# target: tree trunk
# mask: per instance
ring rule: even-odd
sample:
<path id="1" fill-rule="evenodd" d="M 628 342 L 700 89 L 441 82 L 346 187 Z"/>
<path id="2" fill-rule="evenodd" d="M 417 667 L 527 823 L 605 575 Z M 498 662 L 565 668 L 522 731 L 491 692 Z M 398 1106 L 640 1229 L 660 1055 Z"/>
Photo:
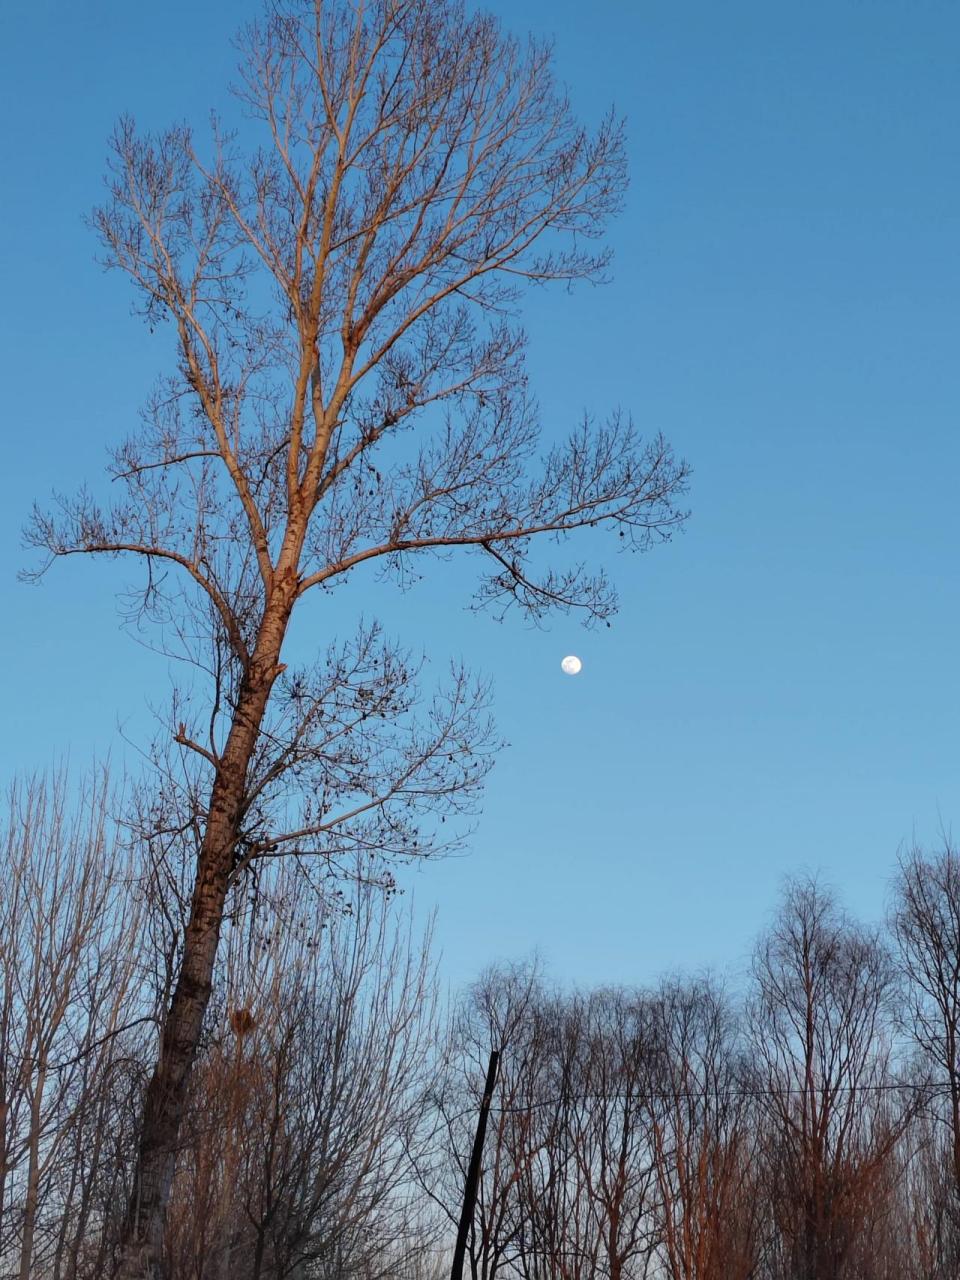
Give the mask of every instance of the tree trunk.
<path id="1" fill-rule="evenodd" d="M 39 1148 L 42 1113 L 42 1102 L 46 1079 L 46 1063 L 41 1061 L 31 1105 L 30 1123 L 28 1177 L 24 1211 L 24 1220 L 19 1269 L 19 1280 L 30 1280 L 36 1224 L 39 1202 L 40 1160 Z"/>
<path id="2" fill-rule="evenodd" d="M 248 770 L 278 667 L 278 660 L 293 601 L 292 591 L 288 600 L 268 606 L 247 675 L 243 682 L 227 741 L 214 781 L 200 853 L 180 968 L 161 1035 L 158 1060 L 147 1089 L 133 1187 L 122 1239 L 117 1270 L 118 1280 L 160 1280 L 164 1221 L 175 1169 L 177 1147 L 185 1106 L 187 1084 L 197 1054 L 210 995 L 230 874 L 243 815 Z"/>

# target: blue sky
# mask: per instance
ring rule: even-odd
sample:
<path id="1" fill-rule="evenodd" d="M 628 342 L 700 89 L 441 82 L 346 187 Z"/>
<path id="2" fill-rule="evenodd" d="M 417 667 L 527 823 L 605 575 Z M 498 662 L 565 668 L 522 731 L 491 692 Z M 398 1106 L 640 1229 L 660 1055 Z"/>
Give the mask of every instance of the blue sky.
<path id="1" fill-rule="evenodd" d="M 787 871 L 818 868 L 858 913 L 879 916 L 898 847 L 914 839 L 930 844 L 960 816 L 958 632 L 960 241 L 960 6 L 928 0 L 813 0 L 803 5 L 735 0 L 554 0 L 495 5 L 512 27 L 557 35 L 557 66 L 583 116 L 595 120 L 612 100 L 629 119 L 632 183 L 627 210 L 613 228 L 614 281 L 604 288 L 532 295 L 526 308 L 531 373 L 548 432 L 563 434 L 585 410 L 628 409 L 643 430 L 662 430 L 693 465 L 692 519 L 683 538 L 645 558 L 613 557 L 623 607 L 613 629 L 584 633 L 570 620 L 541 632 L 468 614 L 469 561 L 444 569 L 405 598 L 371 585 L 364 605 L 438 667 L 458 656 L 495 679 L 497 720 L 510 745 L 492 779 L 471 853 L 404 876 L 421 909 L 437 904 L 445 976 L 458 983 L 492 960 L 540 949 L 559 977 L 584 981 L 645 981 L 666 968 L 739 969 Z M 18 585 L 19 532 L 32 499 L 100 476 L 105 447 L 127 428 L 167 353 L 131 316 L 125 282 L 100 272 L 81 216 L 98 200 L 107 133 L 121 110 L 154 127 L 182 117 L 201 125 L 232 73 L 229 33 L 251 4 L 162 5 L 7 0 L 0 29 L 3 200 L 0 204 L 4 464 L 0 474 L 0 694 L 5 718 L 0 775 L 94 753 L 125 757 L 118 730 L 143 743 L 167 683 L 166 665 L 120 630 L 114 595 L 122 569 L 64 561 L 39 588 Z M 311 612 L 293 640 L 305 650 L 337 622 Z M 585 660 L 579 678 L 562 677 L 558 662 L 569 651 Z"/>

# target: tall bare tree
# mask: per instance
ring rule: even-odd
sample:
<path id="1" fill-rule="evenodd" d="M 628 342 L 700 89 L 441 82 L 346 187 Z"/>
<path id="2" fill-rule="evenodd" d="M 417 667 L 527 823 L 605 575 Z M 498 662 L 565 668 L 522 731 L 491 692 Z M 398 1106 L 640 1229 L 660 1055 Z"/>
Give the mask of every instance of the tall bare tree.
<path id="1" fill-rule="evenodd" d="M 140 605 L 210 681 L 193 680 L 174 710 L 170 735 L 190 763 L 184 784 L 198 849 L 187 922 L 143 1121 L 123 1269 L 125 1276 L 155 1273 L 189 1073 L 199 1044 L 228 891 L 259 860 L 291 852 L 325 861 L 357 846 L 409 855 L 430 846 L 417 821 L 426 813 L 467 804 L 488 765 L 481 694 L 461 672 L 422 724 L 410 717 L 415 700 L 410 669 L 370 632 L 337 645 L 314 670 L 288 671 L 281 655 L 292 617 L 308 591 L 327 593 L 351 572 L 378 566 L 404 577 L 428 555 L 472 548 L 482 564 L 479 601 L 532 613 L 575 607 L 603 619 L 615 604 L 606 579 L 576 564 L 548 568 L 529 556 L 532 540 L 604 524 L 641 550 L 676 528 L 686 473 L 662 440 L 642 441 L 622 416 L 597 429 L 587 421 L 562 445 L 540 452 L 536 413 L 525 388 L 522 335 L 509 318 L 520 284 L 598 278 L 608 258 L 592 244 L 621 202 L 625 178 L 621 125 L 611 116 L 591 135 L 578 124 L 551 76 L 549 48 L 510 39 L 488 15 L 466 13 L 459 0 L 280 0 L 244 34 L 239 97 L 249 119 L 239 137 L 216 123 L 210 146 L 199 146 L 185 126 L 146 138 L 125 120 L 114 136 L 109 200 L 94 216 L 110 264 L 130 276 L 150 326 L 164 324 L 175 340 L 175 365 L 146 406 L 143 429 L 115 450 L 113 472 L 121 498 L 106 508 L 85 494 L 35 516 L 29 537 L 52 558 L 76 554 L 137 556 L 146 570 Z"/>

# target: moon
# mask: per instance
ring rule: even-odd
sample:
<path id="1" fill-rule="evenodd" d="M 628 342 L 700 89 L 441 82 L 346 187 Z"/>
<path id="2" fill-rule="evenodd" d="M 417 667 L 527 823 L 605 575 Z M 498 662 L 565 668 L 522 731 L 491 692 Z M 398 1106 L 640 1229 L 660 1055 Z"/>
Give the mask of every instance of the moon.
<path id="1" fill-rule="evenodd" d="M 562 671 L 566 674 L 572 676 L 579 674 L 582 669 L 582 663 L 580 658 L 574 655 L 568 655 L 562 659 L 561 666 Z"/>

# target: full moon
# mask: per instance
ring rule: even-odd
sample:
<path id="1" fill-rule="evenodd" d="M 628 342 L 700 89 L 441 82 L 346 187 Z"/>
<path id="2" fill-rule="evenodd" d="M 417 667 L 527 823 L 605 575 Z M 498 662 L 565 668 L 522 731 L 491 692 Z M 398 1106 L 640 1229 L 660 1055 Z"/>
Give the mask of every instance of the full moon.
<path id="1" fill-rule="evenodd" d="M 561 668 L 564 673 L 571 676 L 579 674 L 582 668 L 582 663 L 579 657 L 572 655 L 568 655 L 562 659 Z"/>

